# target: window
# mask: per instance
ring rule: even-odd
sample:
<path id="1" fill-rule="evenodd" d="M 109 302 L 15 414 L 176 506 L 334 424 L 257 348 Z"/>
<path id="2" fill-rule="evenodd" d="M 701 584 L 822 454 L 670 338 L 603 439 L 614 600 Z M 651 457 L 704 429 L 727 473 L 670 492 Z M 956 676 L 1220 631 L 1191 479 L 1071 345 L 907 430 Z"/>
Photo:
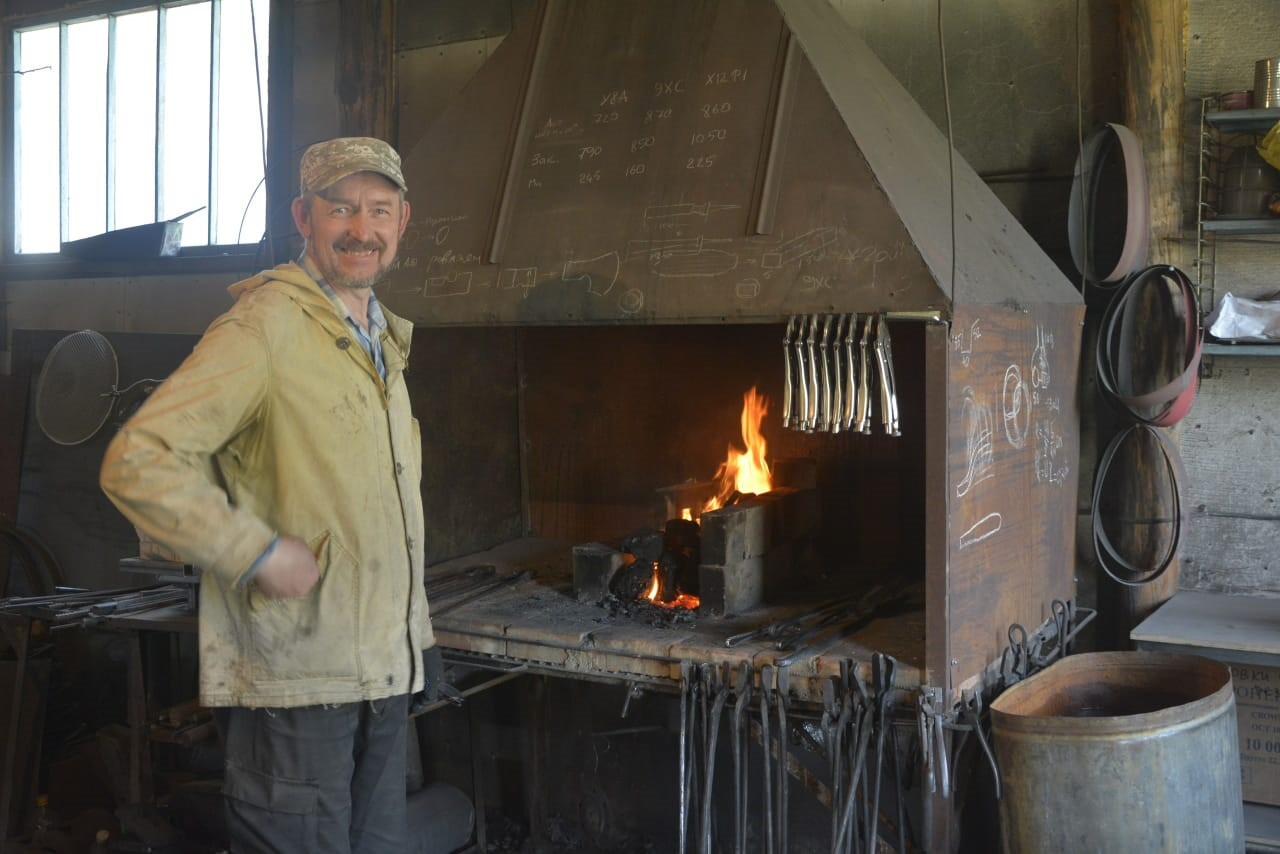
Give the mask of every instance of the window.
<path id="1" fill-rule="evenodd" d="M 61 243 L 120 228 L 175 218 L 195 210 L 183 219 L 183 247 L 256 243 L 265 229 L 264 161 L 266 144 L 268 0 L 206 0 L 155 4 L 107 14 L 19 26 L 13 33 L 14 218 L 11 239 L 16 254 L 58 252 Z"/>

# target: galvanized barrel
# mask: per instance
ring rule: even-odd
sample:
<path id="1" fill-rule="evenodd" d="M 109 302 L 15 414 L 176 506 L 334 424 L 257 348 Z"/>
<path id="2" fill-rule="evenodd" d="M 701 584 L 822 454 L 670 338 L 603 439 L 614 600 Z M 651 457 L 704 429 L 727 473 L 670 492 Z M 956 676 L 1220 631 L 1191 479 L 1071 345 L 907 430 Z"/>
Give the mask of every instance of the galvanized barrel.
<path id="1" fill-rule="evenodd" d="M 1005 852 L 1185 852 L 1192 854 L 1244 851 L 1244 834 L 1235 704 L 1229 669 L 1223 664 L 1200 656 L 1148 652 L 1106 652 L 1072 655 L 1002 693 L 991 705 L 993 739 L 1004 792 L 999 808 Z"/>

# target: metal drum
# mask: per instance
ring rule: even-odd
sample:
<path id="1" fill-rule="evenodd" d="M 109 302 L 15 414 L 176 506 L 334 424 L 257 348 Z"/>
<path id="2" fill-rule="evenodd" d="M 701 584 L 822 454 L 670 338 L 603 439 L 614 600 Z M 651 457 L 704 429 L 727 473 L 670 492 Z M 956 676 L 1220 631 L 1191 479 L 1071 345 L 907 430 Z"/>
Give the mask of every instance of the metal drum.
<path id="1" fill-rule="evenodd" d="M 1280 107 L 1280 58 L 1270 58 L 1256 61 L 1255 66 L 1253 105 L 1256 108 L 1269 108 Z"/>
<path id="2" fill-rule="evenodd" d="M 1007 690 L 991 704 L 992 731 L 1004 791 L 999 810 L 1005 852 L 1186 852 L 1190 854 L 1244 851 L 1244 831 L 1235 703 L 1229 669 L 1221 663 L 1197 656 L 1147 652 L 1108 652 L 1072 655 Z"/>

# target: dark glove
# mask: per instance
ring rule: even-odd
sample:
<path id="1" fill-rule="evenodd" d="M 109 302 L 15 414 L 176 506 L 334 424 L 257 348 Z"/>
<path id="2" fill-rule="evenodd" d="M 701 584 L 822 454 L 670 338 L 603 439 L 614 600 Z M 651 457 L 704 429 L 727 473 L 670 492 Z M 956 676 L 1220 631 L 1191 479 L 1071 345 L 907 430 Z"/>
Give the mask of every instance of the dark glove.
<path id="1" fill-rule="evenodd" d="M 445 669 L 441 650 L 438 645 L 423 651 L 424 689 L 411 697 L 409 713 L 413 716 L 426 711 L 427 707 L 442 699 L 457 705 L 463 703 L 459 691 L 445 681 Z"/>
<path id="2" fill-rule="evenodd" d="M 441 687 L 444 683 L 444 665 L 441 650 L 437 644 L 423 651 L 424 681 L 423 698 L 428 704 L 441 698 Z"/>

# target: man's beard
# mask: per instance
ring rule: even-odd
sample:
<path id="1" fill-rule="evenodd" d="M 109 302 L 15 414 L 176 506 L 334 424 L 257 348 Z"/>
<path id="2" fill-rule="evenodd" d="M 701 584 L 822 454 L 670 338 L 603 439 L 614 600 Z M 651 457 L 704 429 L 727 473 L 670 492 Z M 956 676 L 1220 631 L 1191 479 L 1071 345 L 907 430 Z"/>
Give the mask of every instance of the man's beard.
<path id="1" fill-rule="evenodd" d="M 389 271 L 388 267 L 380 264 L 377 270 L 369 276 L 359 277 L 342 273 L 335 263 L 332 269 L 320 269 L 325 279 L 330 285 L 352 290 L 366 290 L 381 282 L 386 276 Z M 340 255 L 345 252 L 368 250 L 376 254 L 380 253 L 382 249 L 381 244 L 371 242 L 367 243 L 354 240 L 341 241 L 334 245 L 335 253 Z"/>

